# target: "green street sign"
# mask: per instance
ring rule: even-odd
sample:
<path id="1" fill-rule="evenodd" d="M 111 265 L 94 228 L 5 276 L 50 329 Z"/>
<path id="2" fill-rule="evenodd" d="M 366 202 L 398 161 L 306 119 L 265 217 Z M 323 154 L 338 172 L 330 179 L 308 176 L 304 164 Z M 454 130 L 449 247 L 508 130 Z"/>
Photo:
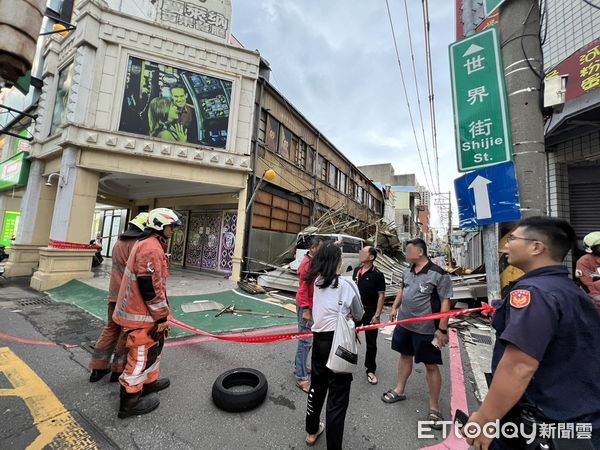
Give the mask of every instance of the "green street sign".
<path id="1" fill-rule="evenodd" d="M 26 157 L 29 152 L 22 152 L 0 163 L 0 191 L 10 188 L 26 186 L 29 174 L 30 161 Z"/>
<path id="2" fill-rule="evenodd" d="M 510 120 L 506 95 L 502 62 L 497 29 L 493 27 L 450 45 L 449 48 L 458 168 L 461 173 L 512 160 L 512 141 L 510 131 Z"/>
<path id="3" fill-rule="evenodd" d="M 504 1 L 505 0 L 484 0 L 484 14 L 485 18 L 489 17 Z"/>

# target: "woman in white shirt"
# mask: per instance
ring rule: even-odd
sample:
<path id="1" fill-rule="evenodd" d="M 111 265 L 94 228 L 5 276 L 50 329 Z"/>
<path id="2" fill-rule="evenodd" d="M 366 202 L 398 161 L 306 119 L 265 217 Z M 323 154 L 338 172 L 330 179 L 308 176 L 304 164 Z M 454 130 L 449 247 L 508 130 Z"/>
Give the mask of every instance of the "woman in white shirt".
<path id="1" fill-rule="evenodd" d="M 313 345 L 311 363 L 311 385 L 308 397 L 306 419 L 306 444 L 313 446 L 326 427 L 320 420 L 320 414 L 327 395 L 326 414 L 327 446 L 329 450 L 342 448 L 344 425 L 353 374 L 341 374 L 332 372 L 326 365 L 331 348 L 341 300 L 342 313 L 358 320 L 362 318 L 364 311 L 357 286 L 350 280 L 340 277 L 342 261 L 342 253 L 340 247 L 334 244 L 328 244 L 321 249 L 314 259 L 307 279 L 315 284 L 313 303 Z"/>

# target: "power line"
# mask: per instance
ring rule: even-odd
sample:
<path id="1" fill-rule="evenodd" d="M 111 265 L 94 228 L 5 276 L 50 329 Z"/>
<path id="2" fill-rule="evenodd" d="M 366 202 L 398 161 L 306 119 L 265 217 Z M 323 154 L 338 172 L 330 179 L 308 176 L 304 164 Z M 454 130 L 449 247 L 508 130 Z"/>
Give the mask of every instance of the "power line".
<path id="1" fill-rule="evenodd" d="M 430 38 L 430 26 L 428 10 L 428 0 L 422 0 L 424 32 L 425 36 L 425 47 L 427 68 L 428 88 L 428 92 L 430 115 L 432 134 L 432 144 L 434 152 L 437 187 L 438 192 L 442 190 L 440 188 L 439 165 L 439 161 L 437 139 L 436 116 L 435 111 L 435 101 L 432 68 Z"/>
<path id="2" fill-rule="evenodd" d="M 581 0 L 590 6 L 596 9 L 599 9 L 600 11 L 600 6 L 593 4 L 591 1 L 587 0 Z"/>
<path id="3" fill-rule="evenodd" d="M 416 69 L 416 65 L 414 56 L 414 52 L 412 40 L 412 34 L 410 26 L 409 14 L 406 0 L 404 0 L 404 5 L 407 27 L 408 32 L 409 44 L 411 55 L 413 76 L 415 85 L 418 107 L 421 124 L 421 128 L 423 137 L 423 143 L 430 177 L 433 185 L 432 187 L 435 189 L 435 185 L 433 175 L 431 169 L 431 165 L 429 156 L 429 152 L 425 135 L 424 123 L 421 104 L 420 97 L 419 85 L 417 80 Z M 438 191 L 439 189 L 439 179 L 438 181 Z"/>
<path id="4" fill-rule="evenodd" d="M 427 186 L 429 191 L 433 191 L 427 178 L 427 172 L 424 165 L 422 156 L 415 128 L 414 121 L 408 95 L 398 48 L 397 41 L 394 28 L 390 9 L 388 0 L 386 1 L 387 12 L 388 16 L 396 54 L 398 66 L 400 71 L 401 79 L 409 115 L 412 128 L 413 134 L 419 157 L 420 162 L 423 172 L 425 178 L 425 182 Z"/>

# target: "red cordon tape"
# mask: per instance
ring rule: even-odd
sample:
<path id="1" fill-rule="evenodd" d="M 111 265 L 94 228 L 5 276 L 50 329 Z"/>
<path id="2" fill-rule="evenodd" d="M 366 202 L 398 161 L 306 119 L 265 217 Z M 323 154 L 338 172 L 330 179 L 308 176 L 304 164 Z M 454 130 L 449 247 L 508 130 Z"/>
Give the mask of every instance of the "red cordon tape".
<path id="1" fill-rule="evenodd" d="M 27 338 L 23 338 L 3 333 L 0 332 L 0 340 L 17 343 L 32 345 L 51 347 L 61 346 L 69 348 L 77 347 L 77 345 L 69 344 L 58 343 L 50 341 L 44 341 L 31 339 Z"/>
<path id="2" fill-rule="evenodd" d="M 222 340 L 241 343 L 263 344 L 298 339 L 307 339 L 312 337 L 312 333 L 290 333 L 263 335 L 248 336 L 226 335 L 222 335 L 214 334 L 197 329 L 175 319 L 169 318 L 170 323 L 179 328 L 196 334 Z M 426 322 L 445 318 L 456 317 L 479 312 L 486 316 L 495 311 L 495 308 L 483 302 L 482 307 L 476 308 L 436 313 L 416 318 L 407 319 L 391 322 L 357 327 L 357 332 L 383 328 L 400 324 L 404 324 Z"/>
<path id="3" fill-rule="evenodd" d="M 96 245 L 90 244 L 83 244 L 71 242 L 64 241 L 60 241 L 49 239 L 48 246 L 52 248 L 71 250 L 98 250 L 102 248 Z"/>

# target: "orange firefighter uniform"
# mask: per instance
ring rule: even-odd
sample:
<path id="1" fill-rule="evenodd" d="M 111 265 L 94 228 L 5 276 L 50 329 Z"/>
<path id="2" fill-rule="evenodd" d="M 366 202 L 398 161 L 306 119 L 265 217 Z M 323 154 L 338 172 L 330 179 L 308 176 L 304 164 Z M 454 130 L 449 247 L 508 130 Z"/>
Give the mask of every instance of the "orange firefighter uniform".
<path id="1" fill-rule="evenodd" d="M 120 238 L 113 247 L 112 256 L 112 269 L 109 283 L 108 302 L 108 314 L 107 321 L 95 346 L 89 368 L 101 370 L 111 368 L 112 372 L 121 373 L 124 368 L 126 357 L 126 349 L 124 336 L 121 331 L 121 326 L 114 322 L 112 317 L 114 312 L 120 286 L 127 261 L 133 247 L 138 240 L 134 238 L 126 239 Z M 109 361 L 113 355 L 112 364 Z"/>
<path id="2" fill-rule="evenodd" d="M 121 326 L 126 337 L 127 359 L 124 371 L 119 380 L 122 386 L 128 394 L 136 394 L 142 391 L 144 386 L 157 381 L 159 374 L 160 355 L 163 347 L 165 334 L 159 330 L 165 328 L 170 311 L 166 293 L 166 279 L 168 275 L 168 267 L 163 238 L 152 233 L 148 238 L 138 241 L 133 248 L 125 268 L 113 317 L 114 322 Z"/>

